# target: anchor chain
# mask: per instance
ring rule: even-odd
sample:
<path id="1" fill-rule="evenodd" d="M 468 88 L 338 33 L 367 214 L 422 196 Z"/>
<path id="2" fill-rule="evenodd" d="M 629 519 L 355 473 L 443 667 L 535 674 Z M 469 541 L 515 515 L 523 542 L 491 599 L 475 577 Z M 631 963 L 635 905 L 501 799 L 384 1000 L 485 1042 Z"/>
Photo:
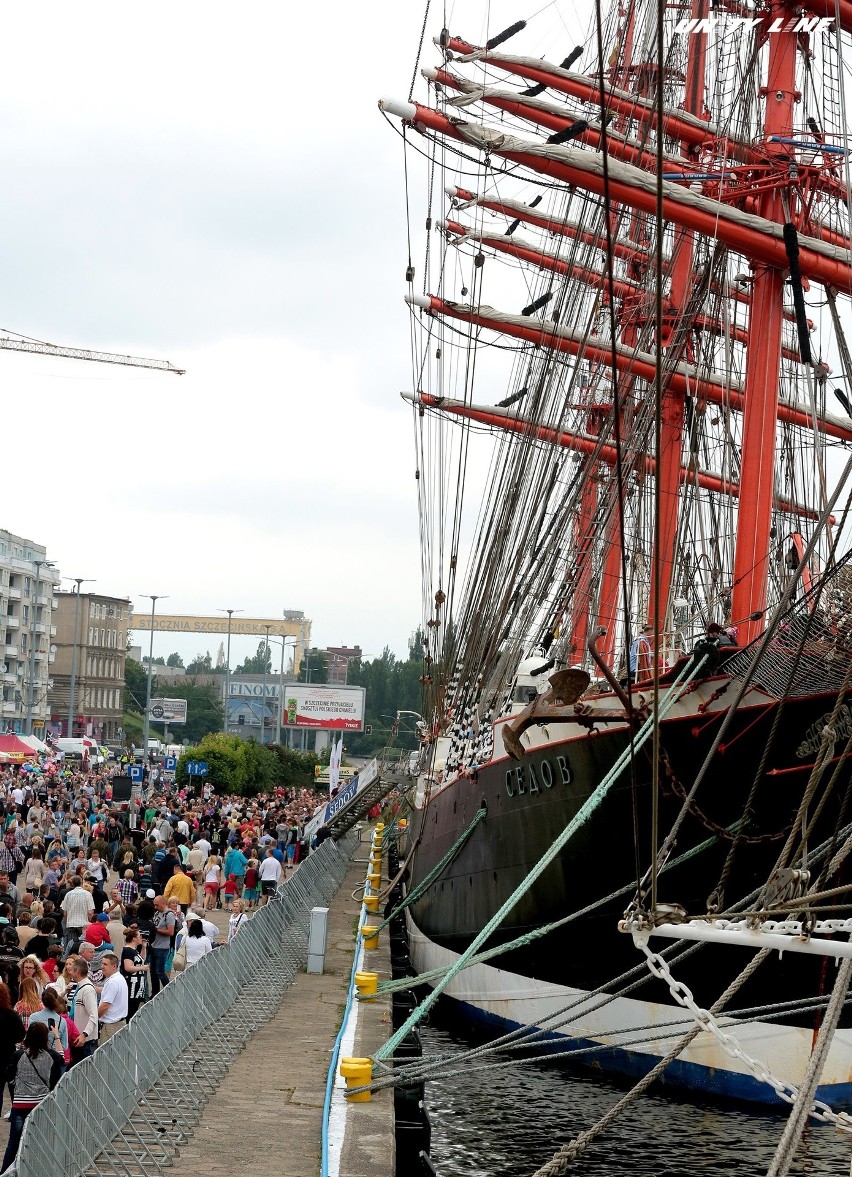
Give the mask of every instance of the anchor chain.
<path id="1" fill-rule="evenodd" d="M 771 1086 L 781 1100 L 791 1105 L 795 1103 L 799 1090 L 795 1085 L 775 1076 L 763 1062 L 748 1054 L 741 1046 L 735 1037 L 722 1028 L 712 1013 L 697 1004 L 688 986 L 674 978 L 665 960 L 648 947 L 646 936 L 634 931 L 634 942 L 646 956 L 649 969 L 654 976 L 666 983 L 672 996 L 677 1003 L 689 1011 L 698 1025 L 704 1030 L 713 1035 L 728 1055 L 742 1062 L 757 1079 Z M 814 1099 L 809 1114 L 812 1118 L 824 1123 L 830 1123 L 843 1132 L 852 1133 L 852 1117 L 843 1112 L 837 1113 L 823 1101 Z"/>

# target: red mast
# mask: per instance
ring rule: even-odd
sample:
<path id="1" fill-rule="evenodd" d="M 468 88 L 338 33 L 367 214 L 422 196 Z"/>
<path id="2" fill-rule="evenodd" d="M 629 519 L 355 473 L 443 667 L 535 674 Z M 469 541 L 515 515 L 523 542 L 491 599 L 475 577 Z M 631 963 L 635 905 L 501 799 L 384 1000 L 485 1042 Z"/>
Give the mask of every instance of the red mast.
<path id="1" fill-rule="evenodd" d="M 659 565 L 659 577 L 652 577 L 648 616 L 650 622 L 658 616 L 664 633 L 668 630 L 672 581 L 677 551 L 679 492 L 684 429 L 685 393 L 668 385 L 663 391 L 660 448 L 657 463 L 657 477 L 659 485 L 659 546 L 652 558 L 652 567 Z M 674 330 L 672 344 L 679 359 L 689 341 L 678 328 L 679 319 L 686 313 L 693 279 L 694 235 L 690 229 L 681 227 L 675 232 L 670 298 Z M 703 115 L 706 48 L 706 33 L 700 31 L 689 39 L 684 108 L 694 116 Z M 693 0 L 692 18 L 699 21 L 705 18 L 708 6 L 707 0 Z M 697 164 L 697 152 L 688 142 L 682 142 L 683 155 L 693 155 Z M 692 325 L 687 321 L 683 329 L 689 332 Z M 655 594 L 659 585 L 659 602 Z"/>
<path id="2" fill-rule="evenodd" d="M 747 350 L 742 447 L 743 457 L 731 613 L 738 621 L 765 609 L 775 460 L 776 423 L 779 400 L 784 278 L 783 269 L 756 263 L 752 292 L 751 323 L 753 328 Z M 792 136 L 794 104 L 799 98 L 795 91 L 795 72 L 798 35 L 784 28 L 792 11 L 776 0 L 770 6 L 770 17 L 781 28 L 769 36 L 769 57 L 767 83 L 761 94 L 766 104 L 764 123 L 767 152 L 776 159 L 776 186 L 762 193 L 758 209 L 761 216 L 780 224 L 792 218 L 784 215 L 782 196 L 796 200 L 790 184 L 789 151 L 779 143 L 771 143 L 771 136 Z M 763 629 L 763 621 L 745 622 L 739 637 L 746 642 L 756 637 Z"/>

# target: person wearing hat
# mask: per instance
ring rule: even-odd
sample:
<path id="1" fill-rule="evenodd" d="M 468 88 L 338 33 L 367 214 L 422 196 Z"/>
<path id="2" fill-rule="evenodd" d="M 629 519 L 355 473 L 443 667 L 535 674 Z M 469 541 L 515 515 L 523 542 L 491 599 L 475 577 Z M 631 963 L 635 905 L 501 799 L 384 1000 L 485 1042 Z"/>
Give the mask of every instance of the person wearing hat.
<path id="1" fill-rule="evenodd" d="M 92 920 L 86 928 L 83 935 L 84 940 L 93 945 L 96 950 L 105 945 L 111 946 L 109 935 L 106 926 L 109 918 L 106 913 L 101 912 L 95 915 Z"/>

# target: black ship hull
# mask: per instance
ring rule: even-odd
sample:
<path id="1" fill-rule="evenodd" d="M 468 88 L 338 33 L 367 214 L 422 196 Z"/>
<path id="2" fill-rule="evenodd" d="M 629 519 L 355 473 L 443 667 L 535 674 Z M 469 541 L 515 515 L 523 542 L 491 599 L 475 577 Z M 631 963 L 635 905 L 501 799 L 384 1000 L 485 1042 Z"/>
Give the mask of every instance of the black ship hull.
<path id="1" fill-rule="evenodd" d="M 622 1048 L 620 1034 L 632 1025 L 651 1027 L 683 1018 L 664 985 L 646 970 L 625 978 L 643 960 L 629 935 L 618 932 L 618 922 L 636 891 L 637 870 L 648 867 L 652 847 L 650 751 L 642 749 L 593 813 L 535 884 L 523 895 L 487 946 L 507 943 L 586 908 L 592 909 L 541 937 L 500 954 L 448 990 L 473 1016 L 513 1025 L 537 1025 L 538 1017 L 524 1012 L 593 992 L 619 994 L 629 984 L 628 1006 L 610 1002 L 612 1017 L 588 1016 L 589 1002 L 561 1026 L 544 1032 L 613 1047 L 594 1054 L 595 1064 L 631 1074 L 647 1070 L 672 1044 L 670 1031 L 636 1051 Z M 436 789 L 414 824 L 418 841 L 410 883 L 415 887 L 457 843 L 481 806 L 488 811 L 436 882 L 411 908 L 415 966 L 420 970 L 453 960 L 512 894 L 598 786 L 628 743 L 627 728 L 601 725 L 590 733 L 578 727 L 565 738 L 538 743 L 521 762 L 504 755 L 481 767 L 475 777 L 463 777 Z M 725 872 L 723 907 L 748 896 L 766 884 L 794 819 L 814 762 L 820 731 L 837 700 L 834 693 L 784 701 L 762 698 L 738 710 L 684 824 L 659 885 L 659 900 L 680 904 L 691 914 L 702 914 Z M 658 830 L 668 830 L 717 733 L 722 713 L 696 707 L 661 724 L 666 770 L 661 779 Z M 830 990 L 832 973 L 825 960 L 775 953 L 740 990 L 730 1009 L 735 1012 L 816 998 Z M 702 1042 L 690 1055 L 713 1059 L 705 1068 L 685 1057 L 667 1071 L 668 1081 L 773 1103 L 776 1093 L 711 1044 Z M 752 956 L 754 949 L 704 945 L 672 964 L 674 976 L 690 988 L 698 1005 L 709 1008 Z M 819 1015 L 772 1011 L 766 1033 L 758 1034 L 752 1053 L 788 1068 L 791 1082 L 805 1063 Z M 849 765 L 829 763 L 826 775 L 839 771 L 810 841 L 814 848 L 836 829 L 850 781 Z M 852 1051 L 843 1063 L 844 1029 L 836 1041 L 837 1065 L 826 1071 L 823 1098 L 845 1104 L 852 1093 Z M 731 842 L 750 794 L 749 819 L 730 862 Z M 761 763 L 771 735 L 771 753 Z"/>

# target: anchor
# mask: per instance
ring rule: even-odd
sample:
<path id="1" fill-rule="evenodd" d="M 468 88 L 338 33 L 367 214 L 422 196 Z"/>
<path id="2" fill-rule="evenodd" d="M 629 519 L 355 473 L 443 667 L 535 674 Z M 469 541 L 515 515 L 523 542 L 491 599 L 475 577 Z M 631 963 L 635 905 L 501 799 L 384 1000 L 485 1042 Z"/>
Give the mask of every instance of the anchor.
<path id="1" fill-rule="evenodd" d="M 577 701 L 589 686 L 591 679 L 586 671 L 576 668 L 569 668 L 555 673 L 548 679 L 551 689 L 536 698 L 509 724 L 504 725 L 502 732 L 503 744 L 509 754 L 518 761 L 525 757 L 526 751 L 520 741 L 521 734 L 531 726 L 565 718 L 564 709 Z"/>

